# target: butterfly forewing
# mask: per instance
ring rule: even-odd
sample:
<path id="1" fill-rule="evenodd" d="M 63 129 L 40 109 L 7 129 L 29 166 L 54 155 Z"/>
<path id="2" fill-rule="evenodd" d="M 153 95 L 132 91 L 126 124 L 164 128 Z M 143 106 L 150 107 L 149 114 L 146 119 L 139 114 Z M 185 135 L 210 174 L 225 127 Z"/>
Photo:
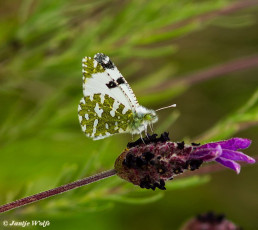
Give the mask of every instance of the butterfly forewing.
<path id="1" fill-rule="evenodd" d="M 137 100 L 133 91 L 130 86 L 127 82 L 126 80 L 119 71 L 115 65 L 113 69 L 106 69 L 106 71 L 105 72 L 110 76 L 112 80 L 108 83 L 108 86 L 113 85 L 112 89 L 111 87 L 111 92 L 117 92 L 119 91 L 124 94 L 125 99 L 126 98 L 130 105 L 133 111 L 135 108 L 139 106 L 139 104 Z M 115 84 L 112 83 L 114 82 Z"/>

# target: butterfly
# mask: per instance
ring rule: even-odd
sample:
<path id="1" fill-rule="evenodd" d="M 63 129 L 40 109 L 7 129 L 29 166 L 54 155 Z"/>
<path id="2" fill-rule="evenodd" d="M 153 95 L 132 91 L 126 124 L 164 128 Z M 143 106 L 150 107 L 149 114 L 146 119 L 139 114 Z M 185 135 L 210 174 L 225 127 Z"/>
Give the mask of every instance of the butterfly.
<path id="1" fill-rule="evenodd" d="M 147 134 L 147 126 L 157 122 L 158 118 L 155 110 L 148 109 L 140 105 L 139 104 L 130 86 L 109 57 L 102 53 L 97 53 L 94 58 L 88 57 L 84 57 L 82 60 L 83 86 L 83 97 L 80 101 L 78 108 L 78 112 L 79 120 L 82 130 L 86 135 L 94 140 L 102 139 L 115 134 L 122 133 L 141 134 L 144 130 Z"/>

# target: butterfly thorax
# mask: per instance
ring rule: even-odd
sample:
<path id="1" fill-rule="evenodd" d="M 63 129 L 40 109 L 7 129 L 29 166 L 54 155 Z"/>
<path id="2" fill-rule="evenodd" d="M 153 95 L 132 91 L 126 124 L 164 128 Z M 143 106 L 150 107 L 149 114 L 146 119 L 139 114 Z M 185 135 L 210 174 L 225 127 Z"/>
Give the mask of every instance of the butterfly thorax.
<path id="1" fill-rule="evenodd" d="M 130 126 L 131 132 L 134 134 L 138 134 L 147 129 L 147 126 L 154 123 L 158 120 L 158 118 L 155 111 L 153 110 L 148 109 L 142 106 L 138 106 L 133 114 L 133 118 L 131 123 Z"/>

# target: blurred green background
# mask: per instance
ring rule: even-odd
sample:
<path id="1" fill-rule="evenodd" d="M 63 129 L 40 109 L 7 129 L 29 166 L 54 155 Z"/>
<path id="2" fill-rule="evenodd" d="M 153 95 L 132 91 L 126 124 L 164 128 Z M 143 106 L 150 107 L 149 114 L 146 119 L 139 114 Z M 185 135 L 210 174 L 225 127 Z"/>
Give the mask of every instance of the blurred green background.
<path id="1" fill-rule="evenodd" d="M 172 141 L 199 141 L 204 142 L 229 138 L 233 136 L 251 138 L 254 144 L 244 152 L 252 156 L 257 155 L 258 119 L 258 0 L 244 0 L 240 1 L 222 0 L 205 1 L 201 0 L 130 0 L 77 0 L 73 1 L 61 0 L 13 0 L 0 3 L 0 150 L 0 205 L 105 170 L 111 169 L 117 156 L 121 153 L 132 136 L 128 134 L 116 135 L 103 140 L 93 141 L 85 137 L 80 128 L 77 115 L 77 106 L 82 94 L 81 59 L 85 56 L 92 56 L 99 51 L 109 55 L 132 87 L 140 103 L 144 106 L 155 109 L 174 103 L 178 104 L 176 108 L 159 112 L 160 121 L 154 126 L 156 132 L 169 131 Z M 167 191 L 154 191 L 143 190 L 128 183 L 115 176 L 82 188 L 0 215 L 0 220 L 49 220 L 52 224 L 46 229 L 105 229 L 179 229 L 183 222 L 194 215 L 211 210 L 224 213 L 233 221 L 246 229 L 258 229 L 258 204 L 257 167 L 253 166 L 243 167 L 240 176 L 229 170 L 210 175 L 179 178 L 167 183 Z M 42 229 L 42 227 L 28 227 L 25 229 Z M 0 229 L 8 229 L 3 227 L 0 222 Z"/>

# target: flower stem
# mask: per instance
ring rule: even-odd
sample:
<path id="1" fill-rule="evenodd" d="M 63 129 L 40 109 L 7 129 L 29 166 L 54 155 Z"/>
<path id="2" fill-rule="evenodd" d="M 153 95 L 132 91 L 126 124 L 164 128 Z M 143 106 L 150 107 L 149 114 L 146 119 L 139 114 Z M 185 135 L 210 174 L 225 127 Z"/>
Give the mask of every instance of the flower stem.
<path id="1" fill-rule="evenodd" d="M 110 169 L 112 170 L 105 171 L 86 178 L 67 184 L 61 186 L 53 189 L 49 190 L 30 196 L 23 198 L 7 204 L 0 206 L 0 213 L 2 213 L 31 203 L 50 197 L 70 190 L 89 184 L 106 178 L 112 176 L 116 174 L 116 170 L 114 169 Z"/>
<path id="2" fill-rule="evenodd" d="M 174 30 L 188 25 L 191 23 L 197 23 L 195 22 L 202 23 L 207 22 L 207 21 L 219 16 L 228 15 L 232 14 L 240 10 L 257 6 L 258 5 L 258 1 L 256 0 L 247 0 L 243 1 L 239 0 L 241 1 L 236 1 L 231 4 L 228 5 L 223 8 L 208 12 L 195 16 L 183 20 L 179 20 L 177 23 L 171 24 L 160 29 L 158 32 L 166 32 L 170 30 Z"/>
<path id="3" fill-rule="evenodd" d="M 195 84 L 217 77 L 225 76 L 225 74 L 229 74 L 234 72 L 252 69 L 253 68 L 257 68 L 258 62 L 258 55 L 257 54 L 248 57 L 244 57 L 240 59 L 236 59 L 210 68 L 188 75 L 178 77 L 168 80 L 145 91 L 145 94 L 160 92 L 172 87 L 172 86 L 175 87 L 177 85 L 186 85 L 186 86 Z"/>

